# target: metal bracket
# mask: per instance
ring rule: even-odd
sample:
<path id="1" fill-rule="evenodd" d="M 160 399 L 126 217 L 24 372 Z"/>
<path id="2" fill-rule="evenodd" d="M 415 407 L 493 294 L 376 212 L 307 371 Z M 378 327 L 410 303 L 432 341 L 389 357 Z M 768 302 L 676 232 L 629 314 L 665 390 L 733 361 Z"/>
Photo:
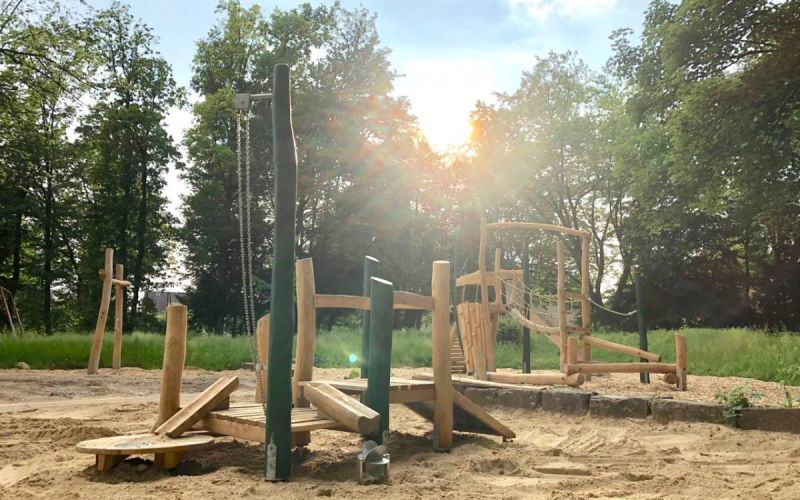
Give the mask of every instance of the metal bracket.
<path id="1" fill-rule="evenodd" d="M 247 112 L 256 100 L 264 100 L 271 101 L 272 97 L 272 93 L 264 93 L 260 94 L 236 94 L 233 100 L 233 104 L 235 108 L 241 111 Z"/>

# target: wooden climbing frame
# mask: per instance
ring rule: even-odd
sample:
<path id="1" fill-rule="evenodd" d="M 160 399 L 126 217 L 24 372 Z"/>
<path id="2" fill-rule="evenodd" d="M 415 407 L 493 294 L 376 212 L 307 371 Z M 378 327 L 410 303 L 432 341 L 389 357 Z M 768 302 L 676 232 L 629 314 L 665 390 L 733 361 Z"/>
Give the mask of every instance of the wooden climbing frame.
<path id="1" fill-rule="evenodd" d="M 129 281 L 124 280 L 124 269 L 122 264 L 117 264 L 115 268 L 113 262 L 114 252 L 112 248 L 105 248 L 104 268 L 98 271 L 99 276 L 103 283 L 100 306 L 88 364 L 88 374 L 98 374 L 100 359 L 110 303 L 112 285 L 115 291 L 114 298 L 115 309 L 114 326 L 114 339 L 112 359 L 112 368 L 116 370 L 121 367 L 121 355 L 123 322 L 124 290 L 132 285 Z"/>

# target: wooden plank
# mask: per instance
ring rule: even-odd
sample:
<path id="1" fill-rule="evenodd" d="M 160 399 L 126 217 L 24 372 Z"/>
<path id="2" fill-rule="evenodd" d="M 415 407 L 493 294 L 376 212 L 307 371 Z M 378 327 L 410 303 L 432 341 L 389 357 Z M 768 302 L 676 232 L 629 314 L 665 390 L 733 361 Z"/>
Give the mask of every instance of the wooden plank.
<path id="1" fill-rule="evenodd" d="M 116 436 L 94 439 L 81 442 L 76 445 L 76 451 L 83 453 L 114 455 L 129 455 L 176 452 L 185 451 L 213 444 L 214 438 L 206 433 L 192 433 L 176 438 L 171 438 L 166 436 L 146 433 L 141 434 Z"/>
<path id="2" fill-rule="evenodd" d="M 583 384 L 584 378 L 583 374 L 578 373 L 568 375 L 560 372 L 548 373 L 509 373 L 487 372 L 487 377 L 490 382 L 496 382 L 508 384 L 522 384 L 542 386 L 549 385 L 567 385 L 576 387 Z"/>
<path id="3" fill-rule="evenodd" d="M 452 448 L 453 434 L 453 413 L 450 346 L 450 263 L 446 261 L 434 261 L 432 275 L 432 291 L 433 305 L 431 317 L 432 341 L 432 366 L 434 377 L 434 390 L 435 394 L 434 409 L 434 450 L 448 450 Z"/>
<path id="4" fill-rule="evenodd" d="M 373 434 L 378 430 L 380 414 L 353 398 L 325 383 L 311 383 L 303 384 L 303 395 L 305 399 L 335 420 L 351 430 L 364 435 Z"/>
<path id="5" fill-rule="evenodd" d="M 590 236 L 590 233 L 566 227 L 548 224 L 539 223 L 517 222 L 497 222 L 495 223 L 486 224 L 488 229 L 525 230 L 536 229 L 570 235 L 584 237 Z"/>
<path id="6" fill-rule="evenodd" d="M 402 404 L 419 401 L 433 401 L 435 398 L 435 391 L 433 387 L 423 387 L 425 388 L 413 389 L 406 391 L 391 391 L 389 394 L 389 400 L 390 404 Z"/>
<path id="7" fill-rule="evenodd" d="M 434 301 L 433 297 L 429 296 L 424 296 L 405 291 L 394 291 L 394 309 L 399 310 L 432 310 Z"/>
<path id="8" fill-rule="evenodd" d="M 661 362 L 661 355 L 641 350 L 637 348 L 597 338 L 597 337 L 586 335 L 582 335 L 581 338 L 585 344 L 587 344 L 613 351 L 628 354 L 654 362 Z"/>
<path id="9" fill-rule="evenodd" d="M 676 365 L 667 363 L 631 362 L 633 363 L 616 363 L 566 364 L 566 373 L 570 374 L 575 373 L 589 373 L 593 374 L 602 373 L 637 373 L 641 372 L 658 373 L 676 373 Z"/>
<path id="10" fill-rule="evenodd" d="M 256 332 L 256 339 L 259 365 L 256 369 L 255 402 L 262 403 L 267 400 L 268 380 L 268 373 L 267 366 L 269 345 L 270 323 L 270 315 L 266 314 L 257 321 Z"/>
<path id="11" fill-rule="evenodd" d="M 317 294 L 315 296 L 315 307 L 319 309 L 324 308 L 340 308 L 345 309 L 370 310 L 369 297 L 365 297 L 348 295 L 339 295 Z"/>
<path id="12" fill-rule="evenodd" d="M 316 321 L 314 268 L 312 258 L 301 259 L 296 263 L 297 333 L 295 363 L 293 381 L 293 401 L 295 407 L 306 407 L 309 403 L 300 395 L 300 383 L 311 380 L 313 375 L 313 366 L 317 328 Z"/>
<path id="13" fill-rule="evenodd" d="M 508 439 L 512 439 L 516 437 L 515 433 L 473 402 L 455 390 L 452 390 L 453 403 L 471 415 L 485 425 L 491 428 L 498 434 Z"/>
<path id="14" fill-rule="evenodd" d="M 239 382 L 238 377 L 221 377 L 199 395 L 191 402 L 182 408 L 154 431 L 158 434 L 165 434 L 174 438 L 178 437 L 192 427 L 192 426 L 229 397 L 239 387 Z"/>

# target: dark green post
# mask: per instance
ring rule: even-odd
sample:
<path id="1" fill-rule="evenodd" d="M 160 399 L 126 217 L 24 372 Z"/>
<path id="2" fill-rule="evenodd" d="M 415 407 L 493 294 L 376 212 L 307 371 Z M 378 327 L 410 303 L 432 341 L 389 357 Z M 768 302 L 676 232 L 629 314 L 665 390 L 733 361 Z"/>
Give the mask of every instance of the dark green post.
<path id="1" fill-rule="evenodd" d="M 361 349 L 361 378 L 368 378 L 368 369 L 370 346 L 370 310 L 362 311 L 362 326 Z M 365 256 L 364 261 L 362 289 L 363 289 L 363 296 L 367 297 L 371 297 L 370 286 L 370 279 L 377 274 L 379 261 L 373 257 L 369 256 Z"/>
<path id="2" fill-rule="evenodd" d="M 292 402 L 291 379 L 292 350 L 294 330 L 294 302 L 293 298 L 295 249 L 295 228 L 297 161 L 291 115 L 290 78 L 289 65 L 279 64 L 274 67 L 272 108 L 275 179 L 274 203 L 275 211 L 271 293 L 269 353 L 268 362 L 268 411 L 266 430 L 265 475 L 268 480 L 288 480 L 291 473 L 291 418 Z"/>
<path id="3" fill-rule="evenodd" d="M 641 273 L 638 269 L 634 274 L 635 288 L 635 299 L 636 303 L 637 319 L 639 338 L 639 349 L 646 351 L 648 350 L 647 328 L 646 327 L 645 320 L 644 301 L 642 293 Z M 650 380 L 649 373 L 644 372 L 640 374 L 640 382 L 644 384 L 649 384 Z M 647 362 L 646 359 L 640 358 L 640 361 Z"/>
<path id="4" fill-rule="evenodd" d="M 526 237 L 523 242 L 522 259 L 522 280 L 524 292 L 523 293 L 523 301 L 525 305 L 524 312 L 527 318 L 529 316 L 528 307 L 530 298 L 528 290 L 530 285 L 529 252 L 529 242 Z M 530 373 L 531 367 L 530 357 L 531 353 L 530 336 L 530 329 L 524 325 L 522 339 L 522 369 L 523 373 Z"/>
<path id="5" fill-rule="evenodd" d="M 367 437 L 379 444 L 384 443 L 384 436 L 388 437 L 389 421 L 389 399 L 393 320 L 393 283 L 375 277 L 371 278 L 370 301 L 371 313 L 368 382 L 364 403 L 380 414 L 380 425 L 377 435 Z"/>

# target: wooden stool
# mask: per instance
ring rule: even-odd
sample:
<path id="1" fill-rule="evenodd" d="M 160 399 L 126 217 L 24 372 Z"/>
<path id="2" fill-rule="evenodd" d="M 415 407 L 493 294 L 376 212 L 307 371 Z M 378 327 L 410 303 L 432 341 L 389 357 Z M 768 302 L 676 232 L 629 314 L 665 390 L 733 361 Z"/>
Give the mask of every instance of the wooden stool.
<path id="1" fill-rule="evenodd" d="M 96 454 L 96 467 L 98 471 L 103 472 L 113 467 L 130 455 L 141 455 L 154 454 L 154 462 L 157 467 L 168 469 L 174 468 L 180 463 L 183 452 L 208 446 L 215 441 L 213 437 L 205 433 L 192 433 L 176 438 L 153 434 L 142 434 L 108 437 L 85 441 L 75 445 L 78 452 Z"/>

